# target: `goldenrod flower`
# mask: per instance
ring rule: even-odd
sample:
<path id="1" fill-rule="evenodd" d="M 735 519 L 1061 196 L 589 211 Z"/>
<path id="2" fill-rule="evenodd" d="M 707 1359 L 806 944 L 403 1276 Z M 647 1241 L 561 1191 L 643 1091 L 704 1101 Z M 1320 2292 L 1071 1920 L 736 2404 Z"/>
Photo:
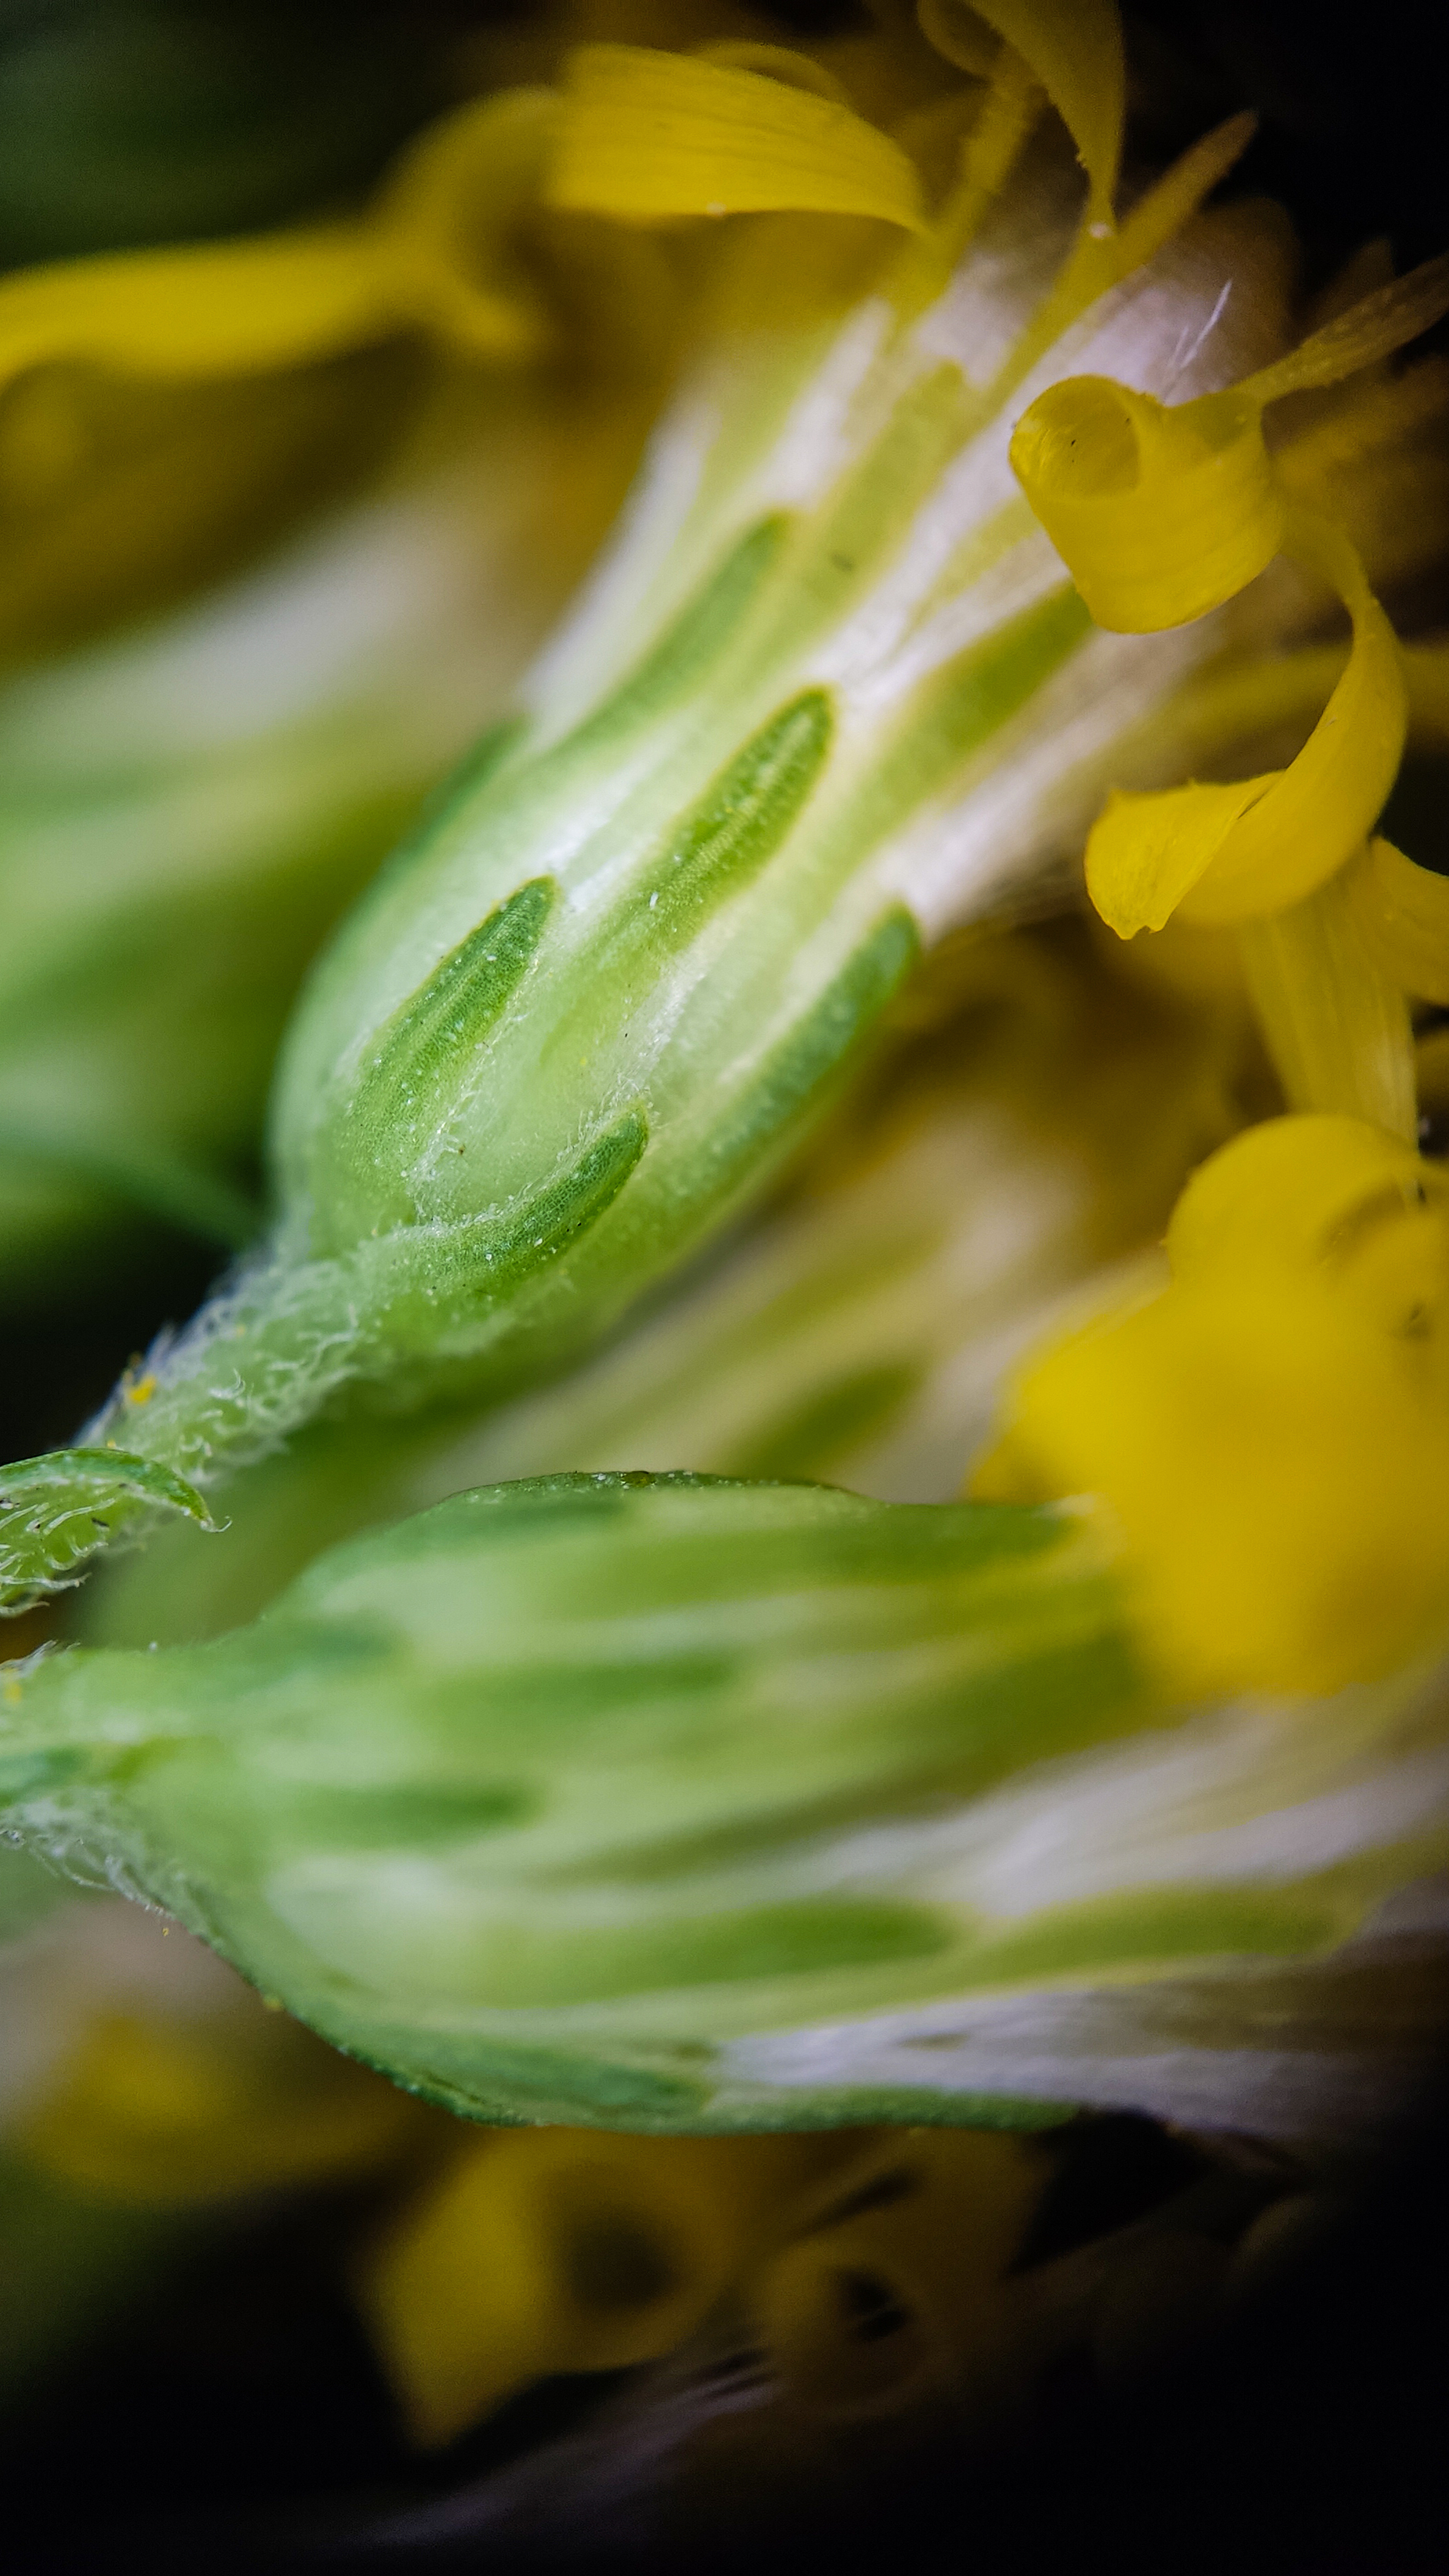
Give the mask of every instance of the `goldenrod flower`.
<path id="1" fill-rule="evenodd" d="M 78 1446 L 4 1478 L 3 1571 L 13 1605 L 69 1584 L 116 1529 L 208 1512 L 205 1491 L 355 1390 L 390 1407 L 498 1400 L 559 1374 L 758 1200 L 910 990 L 920 950 L 960 927 L 1045 907 L 1062 857 L 1115 791 L 1088 838 L 1087 887 L 1109 927 L 1239 932 L 1250 993 L 1290 1108 L 1224 1144 L 1187 1190 L 1168 1234 L 1174 1277 L 1136 1275 L 1118 1302 L 1025 1367 L 974 1503 L 868 1499 L 818 1486 L 623 1471 L 573 1454 L 320 1555 L 264 1616 L 206 1644 L 87 1649 L 14 1668 L 0 1781 L 26 1831 L 63 1855 L 91 1854 L 188 1920 L 266 1990 L 403 2081 L 472 2114 L 649 2129 L 828 2126 L 923 2113 L 1028 2128 L 1125 2080 L 1094 2063 L 1083 2014 L 1107 2013 L 1153 2111 L 1316 2136 L 1353 2116 L 1329 2064 L 1296 2083 L 1219 2035 L 1240 2026 L 1266 1961 L 1316 1994 L 1317 1966 L 1444 1857 L 1443 1218 L 1416 1152 L 1404 995 L 1445 975 L 1432 885 L 1372 836 L 1432 656 L 1407 677 L 1375 581 L 1373 507 L 1335 506 L 1333 437 L 1269 448 L 1265 412 L 1311 393 L 1409 472 L 1443 395 L 1381 371 L 1449 300 L 1444 266 L 1369 284 L 1291 349 L 1273 235 L 1251 212 L 1198 219 L 1244 128 L 1209 136 L 1118 217 L 1123 67 L 1106 7 L 1006 0 L 872 50 L 893 132 L 810 53 L 586 45 L 556 87 L 469 108 L 357 217 L 305 237 L 15 282 L 14 344 L 180 376 L 285 369 L 409 329 L 448 349 L 539 347 L 550 327 L 513 224 L 592 223 L 616 247 L 686 223 L 700 317 L 681 390 L 594 581 L 495 733 L 335 940 L 288 1033 L 272 1112 L 275 1223 L 196 1323 L 126 1377 Z M 1325 664 L 1283 656 L 1277 709 L 1313 724 L 1296 758 L 1240 784 L 1168 785 L 1183 742 L 1217 756 L 1250 733 L 1273 649 L 1313 625 L 1326 590 L 1354 641 Z M 1204 1134 L 1188 1070 L 1172 1098 L 1171 1181 L 1262 1102 L 1224 1083 Z M 423 2220 L 373 2279 L 380 2332 L 409 2350 L 414 2272 L 430 2276 Z M 403 2361 L 417 2422 L 439 2432 L 497 2391 L 430 2386 Z M 1054 1288 L 1155 1221 L 1114 1227 L 1092 1202 Z M 1171 2032 L 1174 1992 L 1213 1983 L 1215 2034 L 1200 2049 Z M 721 1316 L 675 1310 L 683 1369 L 708 1367 Z M 1389 567 L 1434 560 L 1443 531 L 1428 512 Z M 810 1307 L 837 1254 L 801 1225 Z M 1241 1493 L 1250 1432 L 1264 1446 L 1259 1490 Z"/>
<path id="2" fill-rule="evenodd" d="M 904 143 L 864 121 L 816 65 L 585 46 L 566 63 L 561 93 L 498 98 L 447 121 L 355 224 L 255 250 L 156 255 L 109 295 L 106 278 L 30 281 L 14 324 L 29 351 L 117 332 L 148 367 L 198 372 L 291 362 L 411 323 L 449 342 L 526 342 L 535 312 L 500 207 L 641 226 L 754 209 L 722 246 L 699 351 L 616 551 L 528 684 L 521 726 L 498 736 L 457 797 L 335 944 L 288 1039 L 272 1113 L 278 1213 L 269 1245 L 181 1339 L 129 1380 L 71 1458 L 13 1472 L 14 1592 L 66 1580 L 107 1528 L 167 1507 L 206 1517 L 199 1491 L 229 1463 L 265 1451 L 359 1379 L 411 1398 L 519 1386 L 597 1337 L 761 1188 L 907 973 L 924 936 L 1021 897 L 1073 811 L 1086 821 L 1119 741 L 1227 636 L 1202 622 L 1164 643 L 1099 634 L 1009 476 L 1014 417 L 1072 358 L 1127 368 L 1179 393 L 1269 357 L 1280 333 L 1275 301 L 1224 318 L 1229 266 L 1254 257 L 1250 225 L 1194 231 L 1193 212 L 1246 140 L 1242 119 L 1197 147 L 1115 224 L 1123 71 L 1112 17 L 1004 8 L 977 80 L 938 79 Z M 1074 227 L 1063 206 L 1061 161 L 1026 153 L 1051 99 L 1088 168 L 1088 206 Z M 1372 357 L 1433 310 L 1432 279 L 1361 337 L 1339 335 L 1332 371 Z"/>

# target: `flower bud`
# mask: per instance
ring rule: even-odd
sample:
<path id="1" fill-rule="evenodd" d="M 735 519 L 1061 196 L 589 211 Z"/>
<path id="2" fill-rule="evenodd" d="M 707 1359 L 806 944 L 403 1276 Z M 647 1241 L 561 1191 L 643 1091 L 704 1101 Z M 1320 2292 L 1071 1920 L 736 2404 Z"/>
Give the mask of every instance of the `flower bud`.
<path id="1" fill-rule="evenodd" d="M 0 1699 L 0 1786 L 13 1824 L 57 1858 L 104 1868 L 199 1930 L 262 1989 L 356 2055 L 472 2116 L 680 2130 L 930 2117 L 1032 2123 L 1052 2104 L 1118 2098 L 1221 2126 L 1298 2127 L 1376 2117 L 1395 2066 L 1366 2071 L 1354 2048 L 1304 2051 L 1276 2094 L 1254 2056 L 1255 1978 L 1303 1987 L 1272 2024 L 1336 2009 L 1326 1953 L 1361 1932 L 1384 1900 L 1448 1858 L 1444 1698 L 1414 1680 L 1277 1719 L 1260 1705 L 1176 1717 L 1140 1681 L 1113 1578 L 1088 1524 L 1066 1510 L 881 1504 L 818 1487 L 602 1474 L 481 1488 L 323 1556 L 262 1619 L 202 1647 L 64 1654 L 12 1668 Z M 1433 2007 L 1429 1989 L 1406 1993 L 1399 2038 Z"/>

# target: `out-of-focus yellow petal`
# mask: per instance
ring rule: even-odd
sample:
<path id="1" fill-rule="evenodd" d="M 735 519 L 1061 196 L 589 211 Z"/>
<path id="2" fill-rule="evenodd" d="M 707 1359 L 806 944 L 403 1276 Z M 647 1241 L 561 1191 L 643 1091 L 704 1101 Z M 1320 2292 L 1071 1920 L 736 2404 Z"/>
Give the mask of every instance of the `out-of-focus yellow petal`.
<path id="1" fill-rule="evenodd" d="M 536 352 L 547 335 L 535 292 L 503 249 L 507 224 L 536 178 L 553 103 L 544 92 L 508 93 L 457 112 L 417 143 L 373 210 L 356 221 L 314 225 L 247 240 L 79 260 L 24 272 L 0 282 L 0 386 L 47 360 L 80 360 L 131 375 L 195 380 L 282 370 L 334 356 L 419 326 L 475 353 L 511 360 Z"/>
<path id="2" fill-rule="evenodd" d="M 380 2078 L 325 2049 L 294 2024 L 269 2024 L 263 2045 L 229 2025 L 188 2027 L 118 2014 L 97 2019 L 51 2090 L 10 2134 L 11 2149 L 74 2191 L 131 2206 L 192 2206 L 366 2169 L 397 2154 L 427 2115 Z"/>
<path id="3" fill-rule="evenodd" d="M 1012 2267 L 1052 2171 L 1034 2139 L 1006 2133 L 918 2129 L 875 2142 L 800 2211 L 798 2235 L 765 2269 L 752 2298 L 761 2343 L 792 2410 L 844 2429 L 891 2413 L 930 2394 L 958 2405 L 998 2372 L 1010 2328 L 1003 2313 Z M 888 2335 L 865 2334 L 849 2293 L 864 2286 L 893 2324 Z"/>
<path id="4" fill-rule="evenodd" d="M 710 42 L 694 48 L 696 58 L 729 69 L 747 71 L 803 90 L 835 103 L 849 106 L 848 94 L 831 69 L 811 56 L 781 45 L 742 39 Z"/>
<path id="5" fill-rule="evenodd" d="M 1287 533 L 1288 551 L 1336 589 L 1353 618 L 1354 647 L 1313 734 L 1289 768 L 1229 787 L 1192 785 L 1151 795 L 1115 794 L 1088 838 L 1087 888 L 1101 916 L 1125 939 L 1141 928 L 1158 928 L 1181 905 L 1185 919 L 1216 927 L 1251 921 L 1299 902 L 1336 872 L 1363 842 L 1386 801 L 1401 755 L 1407 722 L 1407 697 L 1397 641 L 1349 543 L 1323 523 L 1298 516 Z"/>
<path id="6" fill-rule="evenodd" d="M 990 79 L 1000 64 L 1000 42 L 987 21 L 987 13 L 966 5 L 966 0 L 917 0 L 916 19 L 927 42 L 948 62 L 978 79 Z"/>
<path id="7" fill-rule="evenodd" d="M 1413 1144 L 1418 1131 L 1414 1046 L 1408 1005 L 1400 982 L 1384 972 L 1363 939 L 1345 888 L 1352 864 L 1299 903 L 1241 926 L 1237 937 L 1246 985 L 1289 1110 L 1338 1113 L 1369 1121 Z"/>
<path id="8" fill-rule="evenodd" d="M 846 107 L 795 85 L 713 61 L 622 44 L 580 47 L 566 66 L 562 115 L 545 196 L 554 206 L 641 222 L 752 211 L 786 210 L 872 217 L 918 232 L 925 221 L 918 173 L 899 145 Z"/>
<path id="9" fill-rule="evenodd" d="M 1118 276 L 1125 276 L 1148 260 L 1187 223 L 1246 150 L 1257 129 L 1257 117 L 1245 111 L 1232 116 L 1193 143 L 1139 198 L 1117 229 L 1115 264 Z"/>
<path id="10" fill-rule="evenodd" d="M 393 322 L 381 302 L 369 245 L 353 225 L 334 224 L 247 241 L 91 259 L 22 273 L 0 283 L 0 382 L 48 359 L 77 359 L 140 375 L 204 376 L 267 371 L 338 353 L 379 334 Z"/>
<path id="11" fill-rule="evenodd" d="M 1058 1347 L 1019 1380 L 1008 1438 L 976 1484 L 983 1496 L 1090 1492 L 1103 1497 L 1122 1542 L 1138 1614 L 1155 1653 L 1182 1691 L 1326 1692 L 1385 1672 L 1434 1639 L 1449 1615 L 1449 1523 L 1441 1506 L 1449 1474 L 1449 1420 L 1402 1374 L 1396 1355 L 1316 1285 L 1289 1296 L 1251 1278 L 1234 1292 L 1174 1289 L 1134 1316 Z"/>
<path id="12" fill-rule="evenodd" d="M 432 125 L 407 148 L 384 184 L 373 217 L 374 253 L 385 294 L 400 315 L 433 331 L 451 349 L 485 358 L 531 355 L 548 337 L 537 288 L 509 238 L 521 215 L 538 203 L 559 112 L 557 95 L 544 88 L 520 88 L 467 104 Z"/>
<path id="13" fill-rule="evenodd" d="M 1180 1689 L 1321 1693 L 1384 1673 L 1435 1642 L 1449 1624 L 1449 1520 L 1441 1505 L 1449 1473 L 1449 1381 L 1443 1348 L 1449 1317 L 1449 1187 L 1406 1148 L 1363 1122 L 1330 1117 L 1281 1119 L 1248 1131 L 1212 1158 L 1185 1191 L 1167 1237 L 1174 1284 L 1134 1310 L 1108 1315 L 1027 1362 L 1007 1403 L 1004 1434 L 974 1480 L 983 1498 L 1097 1497 L 1116 1532 L 1147 1640 Z"/>
<path id="14" fill-rule="evenodd" d="M 1172 1216 L 1165 1242 L 1174 1277 L 1189 1284 L 1253 1261 L 1278 1263 L 1308 1276 L 1333 1254 L 1360 1240 L 1366 1213 L 1409 1214 L 1429 1200 L 1449 1207 L 1449 1177 L 1424 1164 L 1412 1149 L 1365 1122 L 1337 1115 L 1271 1119 L 1248 1129 L 1209 1158 L 1187 1183 Z"/>
<path id="15" fill-rule="evenodd" d="M 551 2373 L 622 2368 L 666 2353 L 693 2329 L 743 2259 L 763 2237 L 792 2189 L 842 2153 L 827 2137 L 651 2138 L 555 2129 L 498 2132 L 466 2148 L 373 2253 L 357 2277 L 362 2311 L 414 2439 L 426 2445 L 446 2441 L 528 2383 Z"/>
<path id="16" fill-rule="evenodd" d="M 1022 57 L 1065 123 L 1089 182 L 1084 236 L 1099 251 L 1103 286 L 1116 274 L 1112 246 L 1115 227 L 1113 204 L 1119 168 L 1125 108 L 1125 71 L 1120 20 L 1111 0 L 971 0 L 977 14 Z"/>
<path id="17" fill-rule="evenodd" d="M 1424 263 L 1404 277 L 1384 284 L 1332 319 L 1293 350 L 1246 380 L 1237 390 L 1261 407 L 1289 393 L 1325 387 L 1383 360 L 1433 325 L 1449 308 L 1449 252 Z"/>
<path id="18" fill-rule="evenodd" d="M 1358 934 L 1375 963 L 1405 992 L 1442 1006 L 1449 1005 L 1449 878 L 1415 863 L 1385 838 L 1374 837 L 1364 854 L 1346 871 L 1344 891 Z"/>

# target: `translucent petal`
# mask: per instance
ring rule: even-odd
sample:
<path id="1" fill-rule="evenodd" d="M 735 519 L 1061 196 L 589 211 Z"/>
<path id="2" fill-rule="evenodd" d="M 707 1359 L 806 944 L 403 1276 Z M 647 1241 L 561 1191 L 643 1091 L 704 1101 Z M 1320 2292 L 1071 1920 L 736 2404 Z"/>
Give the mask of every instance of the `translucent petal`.
<path id="1" fill-rule="evenodd" d="M 1193 785 L 1149 795 L 1114 795 L 1088 840 L 1087 887 L 1097 909 L 1122 938 L 1161 925 L 1181 904 L 1185 919 L 1214 927 L 1252 921 L 1301 901 L 1337 871 L 1365 839 L 1389 794 L 1401 755 L 1407 722 L 1407 697 L 1398 645 L 1351 546 L 1326 524 L 1298 515 L 1288 531 L 1288 551 L 1337 590 L 1353 619 L 1354 641 L 1349 661 L 1306 745 L 1287 769 L 1229 787 Z"/>
<path id="2" fill-rule="evenodd" d="M 780 80 L 715 62 L 621 44 L 579 48 L 566 68 L 563 115 L 546 196 L 552 205 L 636 221 L 766 210 L 796 210 L 873 217 L 915 231 L 925 226 L 920 181 L 901 147 L 846 107 Z"/>
<path id="3" fill-rule="evenodd" d="M 973 0 L 974 11 L 1023 57 L 1067 127 L 1088 178 L 1087 227 L 1102 225 L 1111 233 L 1125 110 L 1125 73 L 1120 22 L 1110 0 Z"/>
<path id="4" fill-rule="evenodd" d="M 1441 1006 L 1449 1005 L 1449 878 L 1417 864 L 1384 838 L 1375 836 L 1362 857 L 1345 874 L 1345 894 L 1359 936 L 1380 969 L 1408 993 Z"/>

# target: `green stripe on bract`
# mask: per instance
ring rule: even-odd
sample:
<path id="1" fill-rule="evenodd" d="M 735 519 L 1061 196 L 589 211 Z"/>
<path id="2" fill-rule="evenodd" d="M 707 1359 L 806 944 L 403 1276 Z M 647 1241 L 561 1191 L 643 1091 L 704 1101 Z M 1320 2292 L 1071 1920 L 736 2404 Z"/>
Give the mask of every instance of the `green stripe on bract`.
<path id="1" fill-rule="evenodd" d="M 418 1214 L 406 1184 L 408 1167 L 427 1147 L 468 1083 L 477 1049 L 504 1010 L 534 954 L 558 890 L 551 878 L 526 882 L 442 959 L 374 1041 L 338 1122 L 326 1135 L 326 1165 L 314 1178 L 316 1250 L 325 1253 L 382 1224 L 407 1224 Z"/>
<path id="2" fill-rule="evenodd" d="M 710 908 L 748 883 L 776 852 L 810 791 L 830 745 L 832 708 L 826 692 L 813 689 L 794 700 L 752 738 L 681 824 L 661 858 L 647 868 L 629 900 L 622 935 L 647 935 L 652 947 L 669 948 L 695 935 Z"/>
<path id="3" fill-rule="evenodd" d="M 740 624 L 777 560 L 791 522 L 778 513 L 762 520 L 743 535 L 633 672 L 550 757 L 571 759 L 580 751 L 595 754 L 600 747 L 690 697 L 737 634 Z"/>
<path id="4" fill-rule="evenodd" d="M 768 1153 L 840 1069 L 901 984 L 920 951 L 919 933 L 910 914 L 900 907 L 887 914 L 805 1016 L 766 1059 L 764 1065 L 721 1115 L 716 1115 L 701 1143 L 701 1167 L 709 1174 L 707 1189 L 698 1191 L 702 1202 L 729 1194 Z"/>
<path id="5" fill-rule="evenodd" d="M 549 1269 L 603 1217 L 643 1155 L 649 1137 L 646 1122 L 640 1113 L 631 1112 L 588 1150 L 559 1181 L 501 1219 L 401 1230 L 378 1247 L 393 1287 L 382 1310 L 388 1347 L 405 1349 L 417 1334 L 426 1342 L 451 1319 L 460 1322 L 510 1298 Z"/>

